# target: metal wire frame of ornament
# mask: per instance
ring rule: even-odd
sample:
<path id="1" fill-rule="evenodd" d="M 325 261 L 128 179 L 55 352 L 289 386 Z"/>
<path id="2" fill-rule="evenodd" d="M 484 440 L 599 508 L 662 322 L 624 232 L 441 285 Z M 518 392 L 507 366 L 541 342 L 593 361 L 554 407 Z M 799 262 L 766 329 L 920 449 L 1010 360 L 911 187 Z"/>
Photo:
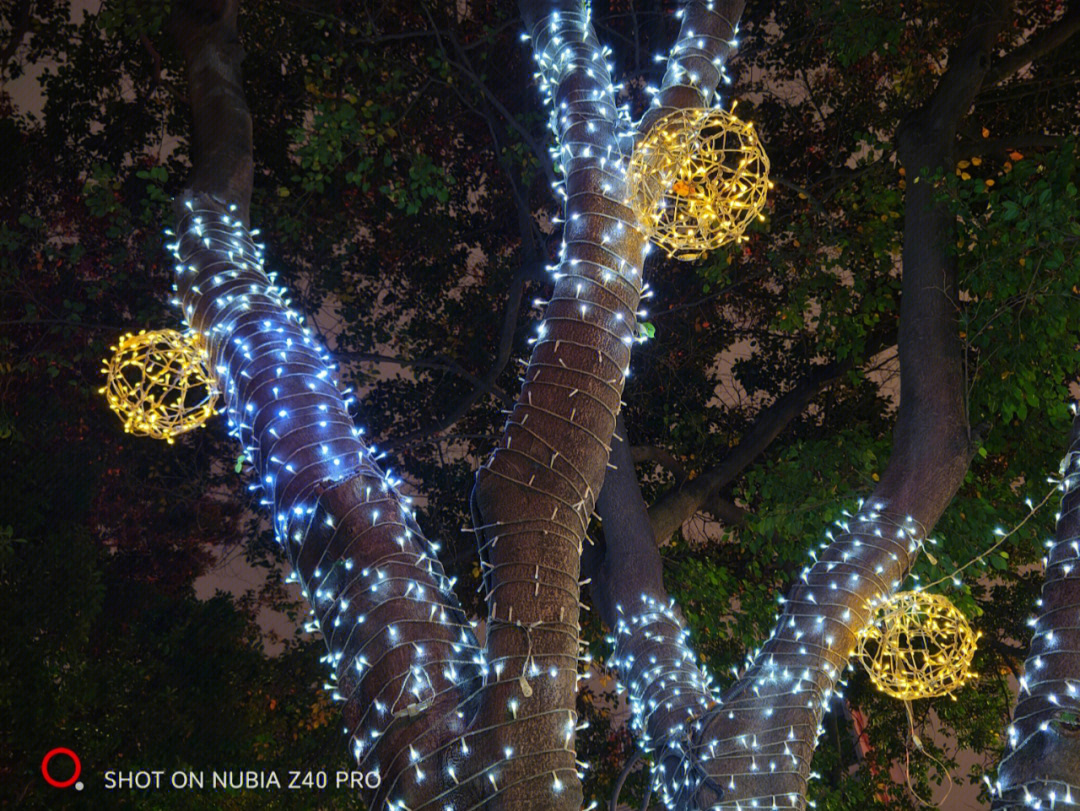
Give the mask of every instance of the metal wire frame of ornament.
<path id="1" fill-rule="evenodd" d="M 648 237 L 672 257 L 690 262 L 723 245 L 747 240 L 745 230 L 756 219 L 763 219 L 762 213 L 771 184 L 768 179 L 769 160 L 752 123 L 740 120 L 731 112 L 719 109 L 685 108 L 674 111 L 658 121 L 635 147 L 628 169 L 629 204 Z"/>
<path id="2" fill-rule="evenodd" d="M 986 559 L 1026 525 L 1051 498 L 1057 490 L 1056 482 L 1037 505 L 1028 498 L 1029 513 L 1009 531 L 997 529 L 998 541 L 951 572 L 913 591 L 901 591 L 877 605 L 871 620 L 857 636 L 855 654 L 877 688 L 888 695 L 906 701 L 950 695 L 975 676 L 970 667 L 981 633 L 973 631 L 965 616 L 946 597 L 926 590 L 950 581 L 959 586 L 961 573 Z"/>
<path id="3" fill-rule="evenodd" d="M 979 636 L 971 627 L 964 615 L 944 596 L 923 591 L 905 591 L 897 593 L 878 607 L 872 620 L 857 637 L 856 656 L 877 688 L 891 697 L 906 701 L 950 695 L 976 675 L 970 669 Z"/>
<path id="4" fill-rule="evenodd" d="M 112 410 L 121 418 L 126 432 L 163 440 L 172 444 L 176 437 L 201 427 L 214 415 L 218 396 L 216 380 L 208 368 L 205 346 L 199 333 L 166 329 L 124 334 L 113 348 L 113 355 L 104 361 L 103 373 L 107 376 L 106 385 L 100 389 Z"/>

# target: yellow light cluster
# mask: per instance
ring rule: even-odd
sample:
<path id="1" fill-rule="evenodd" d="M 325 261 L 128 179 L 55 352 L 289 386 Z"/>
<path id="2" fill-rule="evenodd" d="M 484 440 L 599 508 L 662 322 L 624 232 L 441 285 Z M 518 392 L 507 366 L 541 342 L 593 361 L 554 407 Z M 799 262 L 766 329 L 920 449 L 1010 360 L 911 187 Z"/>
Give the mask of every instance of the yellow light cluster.
<path id="1" fill-rule="evenodd" d="M 970 669 L 978 637 L 961 612 L 944 596 L 923 592 L 906 591 L 898 593 L 878 608 L 871 623 L 860 634 L 857 641 L 856 654 L 876 687 L 890 696 L 907 701 L 950 694 L 976 675 Z"/>
<path id="2" fill-rule="evenodd" d="M 123 420 L 125 431 L 173 443 L 175 437 L 200 427 L 213 415 L 218 395 L 215 380 L 208 370 L 206 353 L 201 337 L 196 333 L 182 333 L 174 330 L 143 331 L 125 334 L 112 349 L 114 354 L 104 361 L 107 383 L 100 391 L 105 395 L 110 407 Z"/>
<path id="3" fill-rule="evenodd" d="M 673 257 L 690 261 L 725 244 L 747 240 L 744 231 L 762 213 L 768 189 L 773 185 L 768 181 L 769 162 L 752 123 L 742 121 L 726 110 L 687 107 L 676 111 L 659 120 L 636 146 L 628 170 L 629 203 L 649 238 Z"/>

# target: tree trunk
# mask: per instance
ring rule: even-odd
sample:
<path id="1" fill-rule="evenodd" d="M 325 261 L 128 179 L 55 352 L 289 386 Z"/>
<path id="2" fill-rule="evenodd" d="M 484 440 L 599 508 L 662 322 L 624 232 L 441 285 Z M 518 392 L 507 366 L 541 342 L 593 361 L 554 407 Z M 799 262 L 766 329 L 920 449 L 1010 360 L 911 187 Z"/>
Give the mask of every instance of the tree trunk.
<path id="1" fill-rule="evenodd" d="M 203 335 L 226 398 L 230 427 L 254 464 L 281 543 L 328 645 L 329 687 L 343 704 L 350 741 L 361 768 L 378 768 L 382 782 L 368 801 L 393 808 L 578 808 L 582 795 L 574 748 L 581 545 L 597 496 L 610 548 L 599 575 L 598 603 L 616 629 L 616 661 L 630 691 L 636 731 L 662 767 L 653 776 L 669 806 L 759 804 L 801 807 L 820 718 L 873 603 L 901 585 L 926 534 L 959 487 L 972 455 L 955 323 L 956 271 L 948 253 L 953 224 L 921 170 L 951 170 L 956 128 L 985 76 L 1002 9 L 976 17 L 927 106 L 903 122 L 898 151 L 908 170 L 900 337 L 901 403 L 889 467 L 869 503 L 804 574 L 785 602 L 776 630 L 732 689 L 717 702 L 695 661 L 663 586 L 659 560 L 626 443 L 614 438 L 641 289 L 645 244 L 626 205 L 621 167 L 626 148 L 606 62 L 587 17 L 577 1 L 521 0 L 553 109 L 568 221 L 554 288 L 518 399 L 497 449 L 478 473 L 473 499 L 489 611 L 487 649 L 482 650 L 409 506 L 358 435 L 329 359 L 266 273 L 247 225 L 251 183 L 251 124 L 241 90 L 235 0 L 203 0 L 184 11 L 175 30 L 188 64 L 194 119 L 195 171 L 178 217 L 176 294 L 186 320 Z M 644 132 L 668 107 L 709 104 L 742 4 L 690 2 L 657 104 L 641 125 Z M 1059 715 L 1060 735 L 1024 738 L 1003 766 L 1004 791 L 1041 779 L 1023 772 L 1032 739 L 1044 748 L 1066 738 L 1071 721 Z M 618 475 L 601 490 L 610 454 Z"/>
<path id="2" fill-rule="evenodd" d="M 1080 416 L 1073 421 L 1068 451 L 1060 466 L 1062 499 L 1055 536 L 1044 559 L 1045 578 L 1037 617 L 1032 621 L 1033 633 L 1016 704 L 1007 733 L 1006 753 L 998 766 L 998 776 L 992 787 L 994 811 L 1037 808 L 1055 808 L 1059 802 L 1066 805 L 1080 802 L 1080 622 L 1080 496 Z"/>
<path id="3" fill-rule="evenodd" d="M 565 230 L 554 290 L 539 330 L 521 394 L 507 422 L 503 441 L 478 473 L 473 503 L 479 517 L 489 617 L 488 657 L 508 674 L 493 686 L 494 700 L 483 705 L 481 724 L 492 728 L 498 746 L 515 746 L 516 760 L 506 768 L 513 787 L 500 797 L 501 808 L 580 807 L 581 792 L 574 764 L 573 741 L 579 643 L 580 558 L 587 526 L 604 479 L 636 329 L 636 312 L 642 292 L 642 268 L 647 246 L 627 205 L 623 162 L 629 134 L 619 121 L 610 72 L 586 11 L 578 1 L 521 0 L 521 10 L 539 64 L 542 89 L 548 93 L 557 145 L 554 158 L 564 171 Z M 710 101 L 731 33 L 705 3 L 691 2 L 684 9 L 684 26 L 696 26 L 704 48 L 691 43 L 669 62 L 668 77 L 651 122 L 670 104 L 685 106 Z M 554 805 L 537 796 L 537 778 L 563 785 Z M 504 723 L 511 701 L 518 707 L 516 725 Z M 526 690 L 517 681 L 533 673 L 544 674 Z"/>
<path id="4" fill-rule="evenodd" d="M 185 59 L 188 77 L 188 92 L 193 112 L 192 155 L 193 171 L 188 188 L 194 193 L 210 194 L 237 206 L 236 214 L 244 224 L 248 223 L 253 176 L 252 125 L 243 90 L 241 68 L 244 53 L 236 26 L 239 0 L 193 0 L 172 18 L 172 33 Z"/>
<path id="5" fill-rule="evenodd" d="M 559 115 L 552 120 L 560 146 L 554 161 L 564 169 L 566 202 L 563 244 L 552 295 L 539 328 L 520 396 L 510 414 L 499 446 L 478 472 L 474 493 L 488 610 L 488 658 L 503 673 L 490 687 L 479 722 L 490 729 L 496 747 L 515 750 L 502 779 L 510 784 L 498 799 L 498 808 L 581 808 L 582 794 L 574 753 L 579 646 L 579 568 L 582 543 L 603 480 L 635 330 L 645 244 L 625 202 L 612 82 L 593 30 L 577 1 L 561 3 L 522 2 L 522 12 L 538 56 L 543 87 Z"/>
<path id="6" fill-rule="evenodd" d="M 174 21 L 188 63 L 195 134 L 195 165 L 191 188 L 178 206 L 176 299 L 189 325 L 205 337 L 211 363 L 225 396 L 230 432 L 239 439 L 265 493 L 263 503 L 273 511 L 275 531 L 312 610 L 311 628 L 322 631 L 327 645 L 328 687 L 342 703 L 351 747 L 361 769 L 380 772 L 381 785 L 369 798 L 374 807 L 406 798 L 411 808 L 438 792 L 453 743 L 467 798 L 481 797 L 485 787 L 464 778 L 488 764 L 490 752 L 470 754 L 463 737 L 485 669 L 482 653 L 437 560 L 437 552 L 417 528 L 408 501 L 375 462 L 349 415 L 350 397 L 338 387 L 334 365 L 264 271 L 260 250 L 245 227 L 251 180 L 251 125 L 240 83 L 240 50 L 235 29 L 236 2 L 191 8 Z M 440 779 L 424 780 L 436 768 Z"/>

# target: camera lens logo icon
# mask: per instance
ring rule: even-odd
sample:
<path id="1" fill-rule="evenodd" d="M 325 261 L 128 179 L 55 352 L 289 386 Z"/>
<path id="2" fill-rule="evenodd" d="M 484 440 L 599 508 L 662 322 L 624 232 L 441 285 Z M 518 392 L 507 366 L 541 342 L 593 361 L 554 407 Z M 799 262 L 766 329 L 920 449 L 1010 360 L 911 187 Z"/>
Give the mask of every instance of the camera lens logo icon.
<path id="1" fill-rule="evenodd" d="M 79 791 L 83 790 L 84 784 L 79 779 L 81 772 L 81 762 L 75 752 L 67 748 L 59 747 L 51 750 L 44 757 L 41 764 L 41 769 L 43 777 L 50 786 L 63 789 L 73 786 Z M 65 780 L 59 780 L 53 777 L 50 772 L 50 763 L 56 756 L 63 756 L 70 759 L 73 763 L 74 767 L 71 777 Z"/>

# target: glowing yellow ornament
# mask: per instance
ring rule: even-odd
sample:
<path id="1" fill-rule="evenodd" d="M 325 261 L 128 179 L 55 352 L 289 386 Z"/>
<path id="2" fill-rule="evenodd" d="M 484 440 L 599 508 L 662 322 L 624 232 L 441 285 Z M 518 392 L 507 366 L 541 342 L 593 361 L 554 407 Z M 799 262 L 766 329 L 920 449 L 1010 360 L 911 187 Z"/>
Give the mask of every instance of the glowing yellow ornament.
<path id="1" fill-rule="evenodd" d="M 768 181 L 769 161 L 751 122 L 743 121 L 725 110 L 686 107 L 661 118 L 635 147 L 628 170 L 629 203 L 647 236 L 671 256 L 690 261 L 725 244 L 747 240 L 744 231 L 755 218 L 761 219 L 768 189 L 773 185 Z"/>
<path id="2" fill-rule="evenodd" d="M 127 432 L 165 440 L 171 444 L 176 436 L 201 427 L 213 415 L 218 393 L 215 380 L 207 368 L 207 356 L 201 337 L 196 333 L 182 333 L 174 330 L 144 331 L 125 334 L 113 349 L 114 355 L 104 361 L 107 383 L 100 391 L 105 395 L 111 409 L 119 415 Z"/>
<path id="3" fill-rule="evenodd" d="M 896 594 L 877 609 L 871 623 L 858 635 L 856 654 L 876 687 L 890 696 L 907 701 L 950 694 L 976 675 L 969 670 L 979 635 L 974 632 L 964 616 L 946 597 L 921 591 L 905 591 Z"/>

